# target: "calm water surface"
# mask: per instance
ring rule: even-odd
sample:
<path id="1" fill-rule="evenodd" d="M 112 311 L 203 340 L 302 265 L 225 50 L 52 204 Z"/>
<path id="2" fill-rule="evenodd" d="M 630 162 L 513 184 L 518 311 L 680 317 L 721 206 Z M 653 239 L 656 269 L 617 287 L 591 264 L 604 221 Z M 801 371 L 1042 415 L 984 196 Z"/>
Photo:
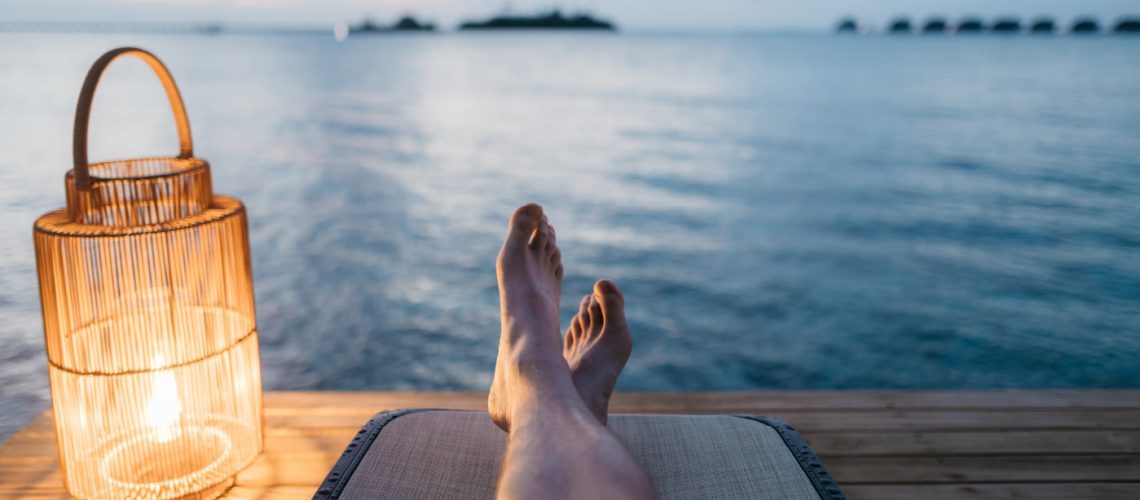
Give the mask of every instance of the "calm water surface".
<path id="1" fill-rule="evenodd" d="M 63 204 L 75 99 L 88 65 L 104 50 L 127 43 L 149 47 L 165 59 L 184 89 L 199 154 L 213 162 L 216 191 L 242 197 L 250 211 L 264 378 L 267 389 L 485 389 L 494 362 L 498 308 L 493 262 L 511 207 L 533 199 L 547 205 L 567 264 L 563 321 L 597 277 L 613 278 L 624 288 L 637 347 L 618 390 L 707 390 L 845 388 L 1140 387 L 1140 40 L 1117 38 L 916 38 L 804 36 L 522 35 L 354 37 L 344 44 L 319 36 L 0 35 L 0 437 L 50 404 L 30 230 L 36 216 Z M 93 159 L 174 153 L 175 140 L 160 89 L 140 62 L 115 67 L 99 93 L 93 125 Z"/>

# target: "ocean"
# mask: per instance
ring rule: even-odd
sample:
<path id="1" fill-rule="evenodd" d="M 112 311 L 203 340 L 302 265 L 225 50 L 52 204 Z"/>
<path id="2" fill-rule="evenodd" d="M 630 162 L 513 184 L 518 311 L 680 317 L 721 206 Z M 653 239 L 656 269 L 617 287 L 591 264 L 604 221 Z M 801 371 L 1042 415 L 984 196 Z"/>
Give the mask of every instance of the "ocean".
<path id="1" fill-rule="evenodd" d="M 249 211 L 265 389 L 484 390 L 489 384 L 496 352 L 498 309 L 494 262 L 512 207 L 532 200 L 543 204 L 557 229 L 566 267 L 562 317 L 564 325 L 596 278 L 613 279 L 624 291 L 636 347 L 617 390 L 640 391 L 857 388 L 1140 387 L 1140 39 L 1133 37 L 867 37 L 797 34 L 669 34 L 484 33 L 355 37 L 263 35 L 0 34 L 0 441 L 50 405 L 31 231 L 36 216 L 63 205 L 75 100 L 88 66 L 104 51 L 120 45 L 140 45 L 163 57 L 183 90 L 199 155 L 212 162 L 215 191 L 241 197 Z M 161 88 L 141 62 L 117 64 L 100 87 L 91 130 L 93 160 L 175 153 L 177 142 Z"/>

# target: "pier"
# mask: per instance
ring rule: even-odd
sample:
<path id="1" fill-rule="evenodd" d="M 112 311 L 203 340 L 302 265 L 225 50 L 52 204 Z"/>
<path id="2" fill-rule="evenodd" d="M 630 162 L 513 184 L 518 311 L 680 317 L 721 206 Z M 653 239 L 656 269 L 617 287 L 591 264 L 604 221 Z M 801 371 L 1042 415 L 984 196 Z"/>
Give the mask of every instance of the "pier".
<path id="1" fill-rule="evenodd" d="M 792 423 L 806 437 L 850 499 L 1051 498 L 1140 499 L 1140 390 L 873 391 L 642 393 L 616 393 L 610 413 L 696 413 L 767 414 Z M 239 476 L 225 498 L 243 499 L 309 499 L 357 429 L 375 413 L 389 409 L 419 407 L 485 410 L 484 393 L 354 392 L 266 392 L 265 397 L 265 452 Z M 51 411 L 42 414 L 0 448 L 0 498 L 67 498 L 59 473 Z"/>

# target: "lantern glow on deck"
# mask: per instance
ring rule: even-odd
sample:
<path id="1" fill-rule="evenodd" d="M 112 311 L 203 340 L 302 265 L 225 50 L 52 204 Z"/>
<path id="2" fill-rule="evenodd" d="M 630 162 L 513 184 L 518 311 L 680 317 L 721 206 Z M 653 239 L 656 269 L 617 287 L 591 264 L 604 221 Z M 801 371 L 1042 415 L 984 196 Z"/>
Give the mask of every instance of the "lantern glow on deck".
<path id="1" fill-rule="evenodd" d="M 239 471 L 251 463 L 263 449 L 260 369 L 246 215 L 239 199 L 213 194 L 209 163 L 193 156 L 189 125 L 178 89 L 161 61 L 142 49 L 124 48 L 108 52 L 90 69 L 78 102 L 74 140 L 74 168 L 66 176 L 67 207 L 44 215 L 36 221 L 34 233 L 55 424 L 64 481 L 71 495 L 82 498 L 213 498 L 226 491 Z M 88 119 L 97 84 L 108 64 L 125 55 L 139 57 L 151 67 L 162 82 L 175 116 L 181 146 L 179 156 L 123 160 L 89 164 L 86 149 Z"/>

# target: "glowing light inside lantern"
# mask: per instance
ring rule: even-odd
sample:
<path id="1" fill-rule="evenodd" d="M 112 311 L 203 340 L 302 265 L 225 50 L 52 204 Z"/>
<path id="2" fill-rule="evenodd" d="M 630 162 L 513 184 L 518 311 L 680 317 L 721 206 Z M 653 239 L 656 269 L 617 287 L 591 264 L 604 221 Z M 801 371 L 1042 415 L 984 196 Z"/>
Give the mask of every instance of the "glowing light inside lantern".
<path id="1" fill-rule="evenodd" d="M 178 396 L 177 386 L 173 372 L 164 371 L 155 374 L 152 390 L 152 394 L 148 402 L 146 413 L 146 423 L 154 432 L 154 438 L 159 442 L 167 442 L 174 439 L 177 424 L 181 414 L 181 402 Z M 154 366 L 161 366 L 166 362 L 161 354 L 157 354 L 154 360 Z"/>

